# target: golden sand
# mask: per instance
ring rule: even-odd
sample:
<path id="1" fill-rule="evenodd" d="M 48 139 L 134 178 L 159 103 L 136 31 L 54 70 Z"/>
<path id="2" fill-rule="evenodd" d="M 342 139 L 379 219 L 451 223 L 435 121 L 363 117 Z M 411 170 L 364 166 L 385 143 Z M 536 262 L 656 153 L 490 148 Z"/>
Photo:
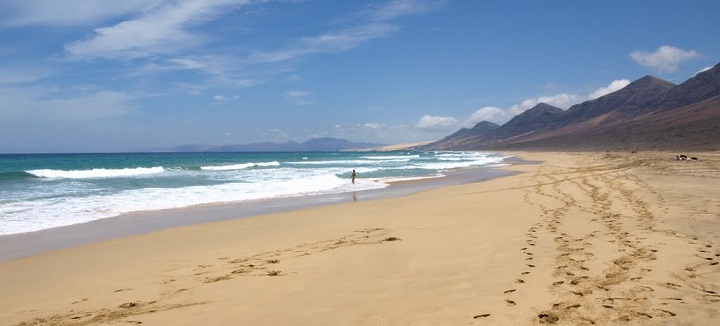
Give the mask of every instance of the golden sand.
<path id="1" fill-rule="evenodd" d="M 483 182 L 442 188 L 403 197 L 317 207 L 290 212 L 173 229 L 52 252 L 0 264 L 0 325 L 503 325 L 557 324 L 562 325 L 720 325 L 720 153 L 698 153 L 699 161 L 675 161 L 670 153 L 513 153 L 521 158 L 544 161 L 540 164 L 511 166 L 507 169 L 524 173 Z"/>

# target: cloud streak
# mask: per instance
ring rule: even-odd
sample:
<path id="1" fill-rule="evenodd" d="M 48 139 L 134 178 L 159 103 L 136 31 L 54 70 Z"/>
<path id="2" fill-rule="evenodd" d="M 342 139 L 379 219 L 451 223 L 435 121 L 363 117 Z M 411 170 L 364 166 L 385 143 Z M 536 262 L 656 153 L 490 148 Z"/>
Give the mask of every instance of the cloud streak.
<path id="1" fill-rule="evenodd" d="M 90 25 L 105 20 L 130 15 L 135 15 L 153 9 L 163 2 L 159 0 L 134 0 L 110 1 L 64 0 L 36 0 L 32 1 L 22 0 L 6 0 L 0 3 L 0 10 L 6 17 L 4 25 L 10 27 L 40 25 L 67 26 Z"/>
<path id="2" fill-rule="evenodd" d="M 258 51 L 247 57 L 246 62 L 255 64 L 260 63 L 271 63 L 291 60 L 301 56 L 322 53 L 330 53 L 346 51 L 357 47 L 372 40 L 386 36 L 398 30 L 396 26 L 380 23 L 373 23 L 365 25 L 341 30 L 333 31 L 318 36 L 301 38 L 292 45 L 282 50 L 264 52 Z"/>
<path id="3" fill-rule="evenodd" d="M 182 1 L 163 3 L 135 19 L 126 20 L 112 26 L 95 29 L 92 37 L 65 45 L 65 51 L 70 59 L 84 59 L 103 58 L 117 60 L 124 60 L 155 55 L 172 53 L 182 49 L 190 48 L 202 43 L 203 38 L 196 35 L 191 31 L 192 27 L 197 26 L 214 19 L 228 11 L 249 3 L 249 0 L 220 0 L 211 2 L 199 0 L 186 0 Z"/>

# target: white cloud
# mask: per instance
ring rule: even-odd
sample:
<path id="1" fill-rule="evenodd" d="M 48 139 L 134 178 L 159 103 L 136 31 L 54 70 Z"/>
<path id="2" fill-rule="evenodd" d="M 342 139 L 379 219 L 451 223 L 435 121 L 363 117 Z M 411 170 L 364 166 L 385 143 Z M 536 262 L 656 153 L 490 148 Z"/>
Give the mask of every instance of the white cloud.
<path id="1" fill-rule="evenodd" d="M 502 125 L 517 115 L 541 103 L 545 103 L 562 109 L 566 109 L 573 105 L 580 103 L 587 100 L 591 100 L 606 95 L 623 88 L 631 82 L 626 79 L 622 79 L 613 81 L 607 86 L 598 89 L 585 96 L 574 94 L 562 93 L 550 96 L 545 96 L 526 99 L 508 108 L 501 108 L 493 106 L 489 106 L 478 109 L 460 123 L 457 127 L 471 127 L 482 121 L 488 121 Z"/>
<path id="2" fill-rule="evenodd" d="M 385 127 L 387 125 L 380 123 L 364 123 L 366 124 L 362 124 L 361 127 L 368 130 L 375 130 L 380 129 Z"/>
<path id="3" fill-rule="evenodd" d="M 251 63 L 267 63 L 287 61 L 303 56 L 320 53 L 335 53 L 350 50 L 375 39 L 384 37 L 397 31 L 400 28 L 387 22 L 400 17 L 422 14 L 439 8 L 445 1 L 435 0 L 431 1 L 423 0 L 392 0 L 381 6 L 376 7 L 361 14 L 366 21 L 349 28 L 339 29 L 315 36 L 301 38 L 283 49 L 275 51 L 257 51 L 246 58 L 246 62 Z"/>
<path id="4" fill-rule="evenodd" d="M 403 16 L 420 14 L 437 9 L 447 1 L 436 1 L 421 0 L 393 0 L 370 11 L 369 14 L 374 20 L 384 21 L 394 19 Z"/>
<path id="5" fill-rule="evenodd" d="M 484 107 L 477 110 L 469 117 L 462 122 L 462 127 L 471 127 L 478 123 L 482 121 L 488 121 L 498 123 L 506 121 L 510 119 L 511 115 L 508 110 L 505 110 L 497 107 L 491 106 L 487 106 L 489 107 Z"/>
<path id="6" fill-rule="evenodd" d="M 109 59 L 118 59 L 123 60 L 154 55 L 171 53 L 180 49 L 189 48 L 202 43 L 203 38 L 190 32 L 191 27 L 196 26 L 213 19 L 227 12 L 232 8 L 249 2 L 249 0 L 221 0 L 210 2 L 199 0 L 185 0 L 183 1 L 164 3 L 144 13 L 139 18 L 123 21 L 113 26 L 97 28 L 93 37 L 66 45 L 65 50 L 70 58 L 79 59 L 102 57 Z"/>
<path id="7" fill-rule="evenodd" d="M 292 90 L 290 91 L 286 91 L 284 94 L 285 99 L 291 102 L 295 105 L 307 105 L 314 104 L 317 102 L 311 99 L 313 93 L 309 91 L 299 90 Z"/>
<path id="8" fill-rule="evenodd" d="M 657 69 L 660 72 L 672 72 L 676 71 L 680 63 L 694 58 L 698 56 L 698 53 L 694 50 L 686 50 L 668 45 L 663 45 L 653 52 L 635 51 L 630 53 L 631 59 L 640 65 Z"/>
<path id="9" fill-rule="evenodd" d="M 705 67 L 700 70 L 693 75 L 693 77 L 701 73 L 709 70 L 713 68 L 712 66 L 708 66 L 706 67 Z"/>
<path id="10" fill-rule="evenodd" d="M 451 129 L 457 127 L 459 121 L 453 117 L 441 116 L 425 115 L 420 119 L 416 125 L 417 128 L 427 130 L 434 130 L 434 131 Z"/>
<path id="11" fill-rule="evenodd" d="M 52 25 L 86 25 L 96 23 L 106 19 L 138 14 L 156 7 L 163 2 L 159 0 L 133 0 L 109 1 L 64 0 L 5 0 L 0 5 L 0 12 L 6 13 L 0 17 L 7 16 L 4 25 L 11 26 Z"/>
<path id="12" fill-rule="evenodd" d="M 546 96 L 535 98 L 526 99 L 520 103 L 514 105 L 507 110 L 510 115 L 508 119 L 529 109 L 541 103 L 545 103 L 551 105 L 564 109 L 581 102 L 586 99 L 585 97 L 573 94 L 562 93 L 551 96 Z"/>
<path id="13" fill-rule="evenodd" d="M 631 83 L 628 79 L 622 79 L 620 80 L 616 80 L 610 83 L 608 86 L 600 88 L 588 95 L 589 100 L 595 99 L 600 97 L 611 93 L 621 89 L 625 87 Z"/>
<path id="14" fill-rule="evenodd" d="M 286 61 L 302 56 L 320 53 L 330 53 L 346 51 L 359 46 L 374 39 L 383 37 L 396 31 L 398 27 L 380 23 L 373 23 L 346 29 L 329 32 L 318 36 L 301 38 L 294 44 L 282 50 L 266 52 L 256 52 L 251 55 L 245 60 L 250 63 L 266 63 Z"/>

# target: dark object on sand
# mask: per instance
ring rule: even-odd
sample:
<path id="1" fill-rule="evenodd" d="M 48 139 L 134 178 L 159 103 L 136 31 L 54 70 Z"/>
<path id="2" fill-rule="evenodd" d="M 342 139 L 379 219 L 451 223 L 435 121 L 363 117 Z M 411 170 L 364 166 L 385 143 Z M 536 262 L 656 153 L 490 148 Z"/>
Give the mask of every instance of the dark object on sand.
<path id="1" fill-rule="evenodd" d="M 698 158 L 697 157 L 693 157 L 689 158 L 685 155 L 683 154 L 679 155 L 676 155 L 676 160 L 689 160 L 687 159 L 694 160 L 698 160 Z"/>

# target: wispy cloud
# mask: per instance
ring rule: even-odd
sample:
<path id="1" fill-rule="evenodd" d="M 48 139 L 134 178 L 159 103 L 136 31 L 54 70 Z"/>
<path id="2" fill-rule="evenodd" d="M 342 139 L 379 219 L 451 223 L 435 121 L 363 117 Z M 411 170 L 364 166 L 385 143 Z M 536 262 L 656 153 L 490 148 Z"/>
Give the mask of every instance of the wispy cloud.
<path id="1" fill-rule="evenodd" d="M 394 0 L 373 8 L 367 12 L 372 19 L 380 21 L 386 21 L 395 19 L 399 17 L 413 15 L 421 14 L 439 9 L 443 5 L 448 1 L 441 0 Z"/>
<path id="2" fill-rule="evenodd" d="M 362 45 L 375 39 L 382 38 L 397 32 L 400 28 L 391 22 L 403 16 L 417 15 L 438 9 L 447 1 L 407 0 L 393 0 L 379 6 L 373 7 L 356 16 L 362 17 L 360 22 L 356 22 L 347 28 L 333 30 L 319 35 L 300 38 L 287 46 L 283 49 L 271 51 L 257 51 L 248 56 L 247 61 L 251 63 L 266 63 L 286 61 L 303 56 L 321 53 L 333 53 L 347 51 Z"/>
<path id="3" fill-rule="evenodd" d="M 64 0 L 36 0 L 32 1 L 22 0 L 5 0 L 0 3 L 0 17 L 4 17 L 0 26 L 11 27 L 37 25 L 83 26 L 100 22 L 107 19 L 138 14 L 153 9 L 161 4 L 162 0 L 134 0 L 110 1 Z"/>
<path id="4" fill-rule="evenodd" d="M 191 48 L 203 42 L 203 37 L 193 33 L 192 28 L 214 19 L 230 10 L 251 2 L 247 0 L 219 0 L 210 2 L 199 0 L 186 0 L 175 2 L 165 2 L 144 13 L 137 18 L 123 21 L 115 25 L 95 29 L 93 36 L 85 40 L 76 41 L 65 46 L 65 51 L 71 59 L 88 59 L 101 57 L 107 59 L 124 60 L 155 55 L 172 53 L 181 49 Z"/>
<path id="5" fill-rule="evenodd" d="M 313 93 L 309 91 L 299 90 L 293 90 L 284 92 L 284 98 L 289 101 L 295 105 L 308 105 L 317 103 L 312 98 Z"/>
<path id="6" fill-rule="evenodd" d="M 374 39 L 386 36 L 394 32 L 398 29 L 396 26 L 380 23 L 369 24 L 341 30 L 332 31 L 324 34 L 312 37 L 305 37 L 298 40 L 293 44 L 284 49 L 275 51 L 257 51 L 248 56 L 246 60 L 247 63 L 268 63 L 286 61 L 290 60 L 303 56 L 320 53 L 330 53 L 346 51 L 357 47 Z"/>
<path id="7" fill-rule="evenodd" d="M 635 51 L 629 54 L 633 61 L 642 66 L 653 68 L 657 69 L 658 72 L 672 72 L 676 71 L 680 63 L 697 57 L 698 55 L 697 51 L 693 50 L 686 50 L 668 45 L 661 46 L 653 52 Z"/>

